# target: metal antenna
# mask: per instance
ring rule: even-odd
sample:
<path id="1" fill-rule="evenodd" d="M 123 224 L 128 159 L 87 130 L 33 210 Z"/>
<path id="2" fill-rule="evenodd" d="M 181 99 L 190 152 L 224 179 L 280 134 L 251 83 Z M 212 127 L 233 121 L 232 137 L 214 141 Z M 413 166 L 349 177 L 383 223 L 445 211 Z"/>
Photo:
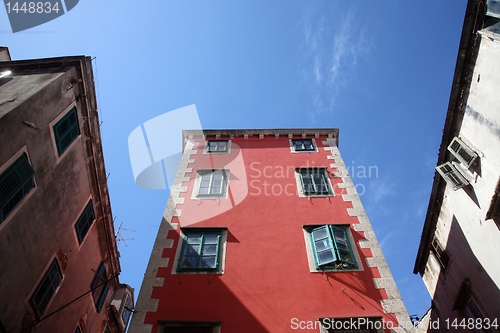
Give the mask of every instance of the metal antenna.
<path id="1" fill-rule="evenodd" d="M 121 222 L 117 232 L 116 233 L 115 237 L 117 241 L 117 245 L 119 245 L 119 242 L 122 241 L 126 247 L 128 246 L 126 242 L 128 240 L 134 240 L 134 238 L 124 238 L 120 231 L 136 232 L 136 230 L 128 229 L 122 227 L 123 223 L 124 222 Z"/>

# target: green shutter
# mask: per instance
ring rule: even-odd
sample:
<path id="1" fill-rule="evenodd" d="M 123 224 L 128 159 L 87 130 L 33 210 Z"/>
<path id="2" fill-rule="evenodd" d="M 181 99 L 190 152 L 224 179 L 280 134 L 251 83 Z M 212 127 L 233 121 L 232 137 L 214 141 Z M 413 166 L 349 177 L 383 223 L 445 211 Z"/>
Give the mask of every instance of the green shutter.
<path id="1" fill-rule="evenodd" d="M 337 261 L 337 254 L 334 249 L 333 244 L 333 240 L 330 231 L 327 226 L 322 226 L 312 230 L 310 234 L 315 257 L 316 267 L 318 268 L 322 268 Z"/>
<path id="2" fill-rule="evenodd" d="M 74 107 L 56 123 L 53 128 L 55 140 L 59 156 L 63 153 L 76 138 L 80 135 L 80 131 L 78 123 L 78 118 L 76 110 L 76 107 Z"/>
<path id="3" fill-rule="evenodd" d="M 342 262 L 342 266 L 346 268 L 356 268 L 357 266 L 348 235 L 346 230 L 342 228 L 336 227 L 332 225 L 329 225 L 337 256 L 340 262 Z"/>
<path id="4" fill-rule="evenodd" d="M 19 158 L 0 175 L 0 215 L 1 217 L 0 222 L 6 218 L 8 214 L 34 186 L 33 179 L 34 172 L 29 162 L 25 153 L 23 153 Z"/>

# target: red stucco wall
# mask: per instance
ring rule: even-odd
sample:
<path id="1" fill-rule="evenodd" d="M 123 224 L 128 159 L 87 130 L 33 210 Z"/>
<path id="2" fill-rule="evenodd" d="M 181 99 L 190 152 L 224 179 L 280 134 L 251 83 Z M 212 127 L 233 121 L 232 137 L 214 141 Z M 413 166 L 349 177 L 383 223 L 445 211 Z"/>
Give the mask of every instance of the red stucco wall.
<path id="1" fill-rule="evenodd" d="M 157 332 L 158 321 L 193 321 L 222 322 L 222 332 L 295 332 L 301 323 L 327 317 L 382 317 L 397 324 L 394 314 L 385 314 L 379 301 L 388 297 L 383 289 L 375 289 L 372 279 L 380 277 L 378 270 L 366 267 L 365 258 L 373 256 L 370 249 L 361 249 L 358 242 L 364 238 L 363 234 L 354 230 L 352 225 L 360 222 L 357 218 L 349 216 L 347 210 L 353 204 L 342 199 L 343 190 L 337 186 L 343 180 L 332 175 L 338 169 L 329 167 L 334 161 L 327 158 L 332 152 L 324 150 L 322 142 L 326 137 L 315 139 L 320 152 L 302 153 L 291 153 L 288 137 L 266 136 L 262 139 L 257 137 L 237 137 L 232 140 L 231 154 L 221 159 L 232 158 L 240 152 L 245 167 L 246 179 L 230 180 L 229 198 L 218 200 L 200 200 L 191 198 L 197 170 L 212 165 L 216 168 L 221 155 L 203 154 L 202 147 L 191 158 L 196 160 L 191 173 L 186 174 L 191 180 L 182 184 L 189 189 L 180 196 L 186 200 L 175 207 L 182 210 L 181 216 L 173 218 L 172 223 L 179 223 L 179 229 L 168 233 L 168 239 L 174 239 L 174 247 L 163 250 L 163 257 L 170 259 L 167 267 L 159 267 L 157 277 L 165 278 L 163 286 L 153 288 L 152 298 L 159 299 L 157 311 L 146 313 L 145 324 L 153 324 L 152 332 Z M 350 230 L 356 242 L 355 246 L 361 258 L 362 271 L 317 273 L 310 273 L 303 232 L 304 225 L 351 224 Z M 187 227 L 228 227 L 228 235 L 224 274 L 172 274 L 172 265 L 177 265 L 174 258 L 179 242 L 180 228 Z M 294 167 L 326 167 L 330 173 L 330 180 L 335 190 L 336 196 L 310 199 L 298 197 Z M 248 193 L 240 203 L 231 198 L 232 192 L 242 191 L 241 185 L 244 180 L 248 185 Z M 210 216 L 196 223 L 196 216 Z"/>

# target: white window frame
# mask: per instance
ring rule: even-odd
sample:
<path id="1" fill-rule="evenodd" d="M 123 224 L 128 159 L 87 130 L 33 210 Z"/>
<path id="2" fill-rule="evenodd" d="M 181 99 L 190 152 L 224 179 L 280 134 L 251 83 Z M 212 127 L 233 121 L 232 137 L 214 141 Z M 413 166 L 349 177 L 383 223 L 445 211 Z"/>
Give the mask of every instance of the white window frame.
<path id="1" fill-rule="evenodd" d="M 229 182 L 229 178 L 230 172 L 228 169 L 203 169 L 201 170 L 197 170 L 196 177 L 194 184 L 191 198 L 199 200 L 212 199 L 224 199 L 228 197 Z M 223 189 L 222 193 L 218 195 L 216 194 L 199 194 L 199 190 L 201 185 L 203 175 L 216 173 L 217 172 L 221 172 L 223 177 Z M 213 178 L 211 178 L 210 181 L 211 182 L 210 186 L 212 186 L 212 182 Z"/>
<path id="2" fill-rule="evenodd" d="M 289 139 L 289 141 L 290 149 L 291 153 L 308 153 L 319 152 L 318 145 L 317 147 L 316 140 L 313 138 L 291 138 L 293 139 Z M 311 140 L 314 148 L 314 150 L 308 151 L 298 151 L 295 149 L 295 145 L 293 143 L 294 140 Z"/>
<path id="3" fill-rule="evenodd" d="M 232 142 L 232 140 L 216 139 L 212 139 L 214 140 L 206 140 L 205 143 L 203 151 L 203 154 L 230 154 L 231 150 Z M 209 143 L 209 142 L 213 141 L 226 141 L 227 143 L 227 147 L 226 151 L 216 151 L 212 152 L 208 151 Z"/>

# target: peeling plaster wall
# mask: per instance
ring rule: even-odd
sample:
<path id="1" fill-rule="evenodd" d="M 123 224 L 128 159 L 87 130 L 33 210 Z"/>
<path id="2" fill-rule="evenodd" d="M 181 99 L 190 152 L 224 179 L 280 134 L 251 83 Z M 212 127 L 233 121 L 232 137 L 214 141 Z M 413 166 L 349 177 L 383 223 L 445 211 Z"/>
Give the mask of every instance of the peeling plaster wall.
<path id="1" fill-rule="evenodd" d="M 447 185 L 436 229 L 436 237 L 446 250 L 450 257 L 449 265 L 443 272 L 435 257 L 430 254 L 423 277 L 424 281 L 439 309 L 438 313 L 442 321 L 447 318 L 460 318 L 464 315 L 460 310 L 452 311 L 451 307 L 455 302 L 460 286 L 466 277 L 470 279 L 473 293 L 480 303 L 486 316 L 492 319 L 500 313 L 500 292 L 498 288 L 500 284 L 500 244 L 500 229 L 493 220 L 487 220 L 486 216 L 500 176 L 500 98 L 499 90 L 500 84 L 500 36 L 486 32 L 481 34 L 480 45 L 461 128 L 457 135 L 478 154 L 478 167 L 469 173 L 471 186 L 455 191 Z"/>

